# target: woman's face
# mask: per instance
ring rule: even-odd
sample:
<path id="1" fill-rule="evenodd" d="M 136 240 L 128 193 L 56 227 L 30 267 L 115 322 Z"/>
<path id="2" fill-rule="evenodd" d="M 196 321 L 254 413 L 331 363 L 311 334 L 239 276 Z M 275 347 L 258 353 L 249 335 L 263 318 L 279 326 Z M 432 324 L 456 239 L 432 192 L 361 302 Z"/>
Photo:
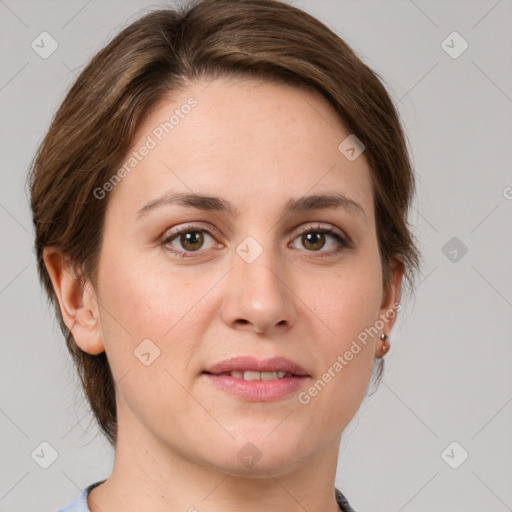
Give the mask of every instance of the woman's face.
<path id="1" fill-rule="evenodd" d="M 197 82 L 152 112 L 142 126 L 131 149 L 137 153 L 120 182 L 109 193 L 98 271 L 98 343 L 104 345 L 117 387 L 119 442 L 156 443 L 164 452 L 235 473 L 269 471 L 275 476 L 333 449 L 335 455 L 342 431 L 352 418 L 364 397 L 382 331 L 389 333 L 393 321 L 363 343 L 365 329 L 370 329 L 398 298 L 401 273 L 395 271 L 393 294 L 384 295 L 375 223 L 370 172 L 364 153 L 354 160 L 337 148 L 350 134 L 323 99 L 291 87 L 254 81 Z M 307 377 L 285 377 L 286 385 L 276 380 L 274 374 L 262 375 L 272 381 L 243 383 L 238 377 L 213 377 L 204 373 L 218 363 L 239 356 L 262 360 L 283 356 L 303 368 Z M 246 386 L 237 394 L 228 390 L 224 386 Z M 352 359 L 343 355 L 352 348 Z M 317 382 L 317 391 L 308 392 Z"/>

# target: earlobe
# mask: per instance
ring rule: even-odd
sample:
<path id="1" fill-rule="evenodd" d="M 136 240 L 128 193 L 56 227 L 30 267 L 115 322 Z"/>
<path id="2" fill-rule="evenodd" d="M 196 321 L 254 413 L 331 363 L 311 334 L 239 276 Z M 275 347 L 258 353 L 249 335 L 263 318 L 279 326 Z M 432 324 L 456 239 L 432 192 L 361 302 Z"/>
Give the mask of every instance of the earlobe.
<path id="1" fill-rule="evenodd" d="M 77 345 L 84 351 L 90 354 L 99 354 L 105 350 L 100 328 L 98 303 L 95 292 L 89 281 L 84 281 L 77 276 L 71 262 L 58 248 L 46 247 L 43 252 L 43 256 L 46 267 L 51 279 L 54 290 L 57 297 L 64 322 L 70 330 Z"/>

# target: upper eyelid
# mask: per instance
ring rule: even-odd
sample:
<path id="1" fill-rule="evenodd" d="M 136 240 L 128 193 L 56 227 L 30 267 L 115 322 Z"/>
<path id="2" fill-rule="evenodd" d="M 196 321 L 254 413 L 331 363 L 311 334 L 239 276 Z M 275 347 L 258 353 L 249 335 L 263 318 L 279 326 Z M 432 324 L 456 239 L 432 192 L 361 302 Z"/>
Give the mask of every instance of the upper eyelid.
<path id="1" fill-rule="evenodd" d="M 343 237 L 347 237 L 344 231 L 331 224 L 325 223 L 317 222 L 313 225 L 302 225 L 298 228 L 301 233 L 309 231 L 320 230 L 325 230 L 325 229 L 333 231 L 333 233 L 338 234 Z"/>
<path id="2" fill-rule="evenodd" d="M 186 224 L 178 226 L 177 229 L 172 228 L 164 232 L 163 238 L 164 240 L 173 236 L 178 235 L 184 232 L 191 231 L 205 231 L 209 233 L 209 234 L 213 234 L 217 236 L 221 236 L 221 232 L 217 229 L 210 225 L 207 227 L 199 224 L 191 223 L 190 224 Z"/>
<path id="3" fill-rule="evenodd" d="M 350 237 L 341 229 L 331 224 L 330 224 L 317 221 L 311 224 L 304 224 L 288 232 L 290 233 L 298 229 L 299 231 L 298 236 L 306 232 L 312 232 L 324 230 L 331 231 L 333 236 L 339 236 L 348 244 L 352 243 Z M 210 225 L 206 227 L 200 224 L 192 223 L 187 223 L 170 232 L 166 231 L 162 238 L 164 243 L 171 238 L 175 238 L 184 232 L 199 231 L 203 231 L 212 236 L 221 236 L 221 232 L 217 229 Z"/>

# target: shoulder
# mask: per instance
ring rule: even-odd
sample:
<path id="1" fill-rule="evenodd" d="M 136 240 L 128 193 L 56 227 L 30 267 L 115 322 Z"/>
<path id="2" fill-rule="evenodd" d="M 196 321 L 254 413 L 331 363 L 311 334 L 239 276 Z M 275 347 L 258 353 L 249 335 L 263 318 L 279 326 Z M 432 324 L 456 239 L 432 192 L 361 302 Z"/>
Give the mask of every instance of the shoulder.
<path id="1" fill-rule="evenodd" d="M 88 505 L 87 498 L 90 491 L 95 487 L 99 485 L 106 480 L 101 480 L 103 481 L 96 482 L 86 487 L 77 497 L 74 501 L 59 509 L 57 512 L 90 512 Z"/>
<path id="2" fill-rule="evenodd" d="M 355 512 L 353 508 L 352 508 L 343 494 L 336 487 L 335 490 L 335 494 L 337 503 L 340 509 L 340 511 L 345 512 Z"/>

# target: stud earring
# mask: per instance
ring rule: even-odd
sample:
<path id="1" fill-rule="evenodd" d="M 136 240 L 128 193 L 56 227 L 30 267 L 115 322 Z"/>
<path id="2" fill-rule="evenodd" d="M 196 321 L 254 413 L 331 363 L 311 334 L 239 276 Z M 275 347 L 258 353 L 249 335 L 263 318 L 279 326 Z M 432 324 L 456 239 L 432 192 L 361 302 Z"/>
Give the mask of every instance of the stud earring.
<path id="1" fill-rule="evenodd" d="M 387 334 L 383 333 L 380 337 L 383 342 L 382 348 L 382 352 L 385 353 L 389 350 L 390 346 L 388 341 L 387 341 L 389 337 Z"/>

